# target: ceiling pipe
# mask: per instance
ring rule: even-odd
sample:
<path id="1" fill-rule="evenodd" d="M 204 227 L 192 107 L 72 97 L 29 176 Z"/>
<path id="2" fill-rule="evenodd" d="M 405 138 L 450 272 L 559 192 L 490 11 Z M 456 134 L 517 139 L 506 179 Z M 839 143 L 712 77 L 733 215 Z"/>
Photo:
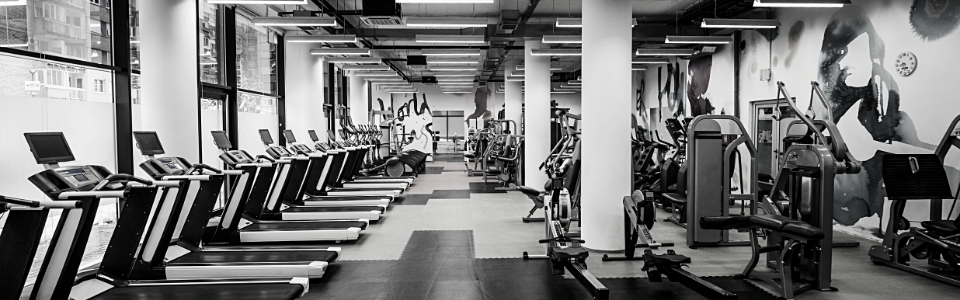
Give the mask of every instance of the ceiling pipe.
<path id="1" fill-rule="evenodd" d="M 339 24 L 341 24 L 346 32 L 357 35 L 364 47 L 370 48 L 374 45 L 366 39 L 366 36 L 358 33 L 358 28 L 343 17 L 343 15 L 336 13 L 339 11 L 326 0 L 311 0 L 311 2 L 321 8 L 323 12 L 333 15 L 337 20 Z M 413 81 L 390 60 L 384 59 L 383 62 L 396 72 L 404 79 L 409 82 Z M 329 33 L 334 33 L 335 30 L 324 28 Z"/>
<path id="2" fill-rule="evenodd" d="M 539 4 L 540 0 L 531 0 L 529 5 L 522 15 L 518 23 L 518 29 L 523 28 L 532 16 L 534 11 Z M 497 72 L 501 67 L 509 53 L 510 49 L 506 47 L 496 63 L 492 69 L 485 69 L 484 72 L 490 72 L 487 81 L 492 81 Z M 516 41 L 510 41 L 508 47 L 515 45 Z M 516 34 L 518 31 L 514 31 L 512 35 Z"/>

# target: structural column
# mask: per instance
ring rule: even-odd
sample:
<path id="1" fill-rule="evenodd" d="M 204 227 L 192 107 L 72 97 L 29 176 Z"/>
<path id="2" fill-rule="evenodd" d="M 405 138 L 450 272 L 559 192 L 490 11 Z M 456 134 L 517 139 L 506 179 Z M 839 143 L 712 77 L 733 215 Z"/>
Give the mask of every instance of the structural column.
<path id="1" fill-rule="evenodd" d="M 584 102 L 582 106 L 582 138 L 581 215 L 582 237 L 586 242 L 585 247 L 597 250 L 623 250 L 623 197 L 631 194 L 631 114 L 632 110 L 631 83 L 632 43 L 631 22 L 632 0 L 595 0 L 583 2 L 583 21 L 582 74 Z"/>
<path id="2" fill-rule="evenodd" d="M 142 97 L 142 129 L 157 132 L 167 153 L 174 153 L 191 161 L 200 161 L 199 110 L 200 85 L 199 76 L 199 48 L 197 36 L 198 9 L 196 0 L 166 0 L 162 1 L 140 1 L 141 11 L 149 13 L 140 14 L 140 25 L 145 30 L 141 35 Z"/>
<path id="3" fill-rule="evenodd" d="M 368 118 L 369 109 L 368 105 L 367 84 L 363 77 L 352 75 L 349 78 L 349 91 L 348 98 L 349 96 L 350 115 L 355 125 L 356 124 L 368 124 Z"/>
<path id="4" fill-rule="evenodd" d="M 523 83 L 522 81 L 505 81 L 504 86 L 505 92 L 504 96 L 505 108 L 505 119 L 515 121 L 518 127 L 521 126 L 522 109 L 523 101 L 522 87 Z M 504 72 L 506 77 L 508 75 L 515 70 L 518 63 L 516 60 L 510 60 L 505 63 Z M 513 134 L 521 134 L 520 128 L 512 128 Z"/>
<path id="5" fill-rule="evenodd" d="M 524 176 L 526 185 L 536 187 L 540 186 L 547 181 L 547 175 L 538 167 L 548 155 L 551 149 L 550 140 L 550 92 L 551 86 L 549 66 L 550 56 L 534 56 L 530 55 L 531 49 L 541 49 L 541 39 L 527 39 L 524 41 L 525 87 L 526 91 L 523 95 L 525 106 L 525 117 Z"/>
<path id="6" fill-rule="evenodd" d="M 311 45 L 306 43 L 293 43 L 287 42 L 285 48 L 285 61 L 295 62 L 285 66 L 285 90 L 286 128 L 294 131 L 297 137 L 307 141 L 306 130 L 315 130 L 322 139 L 326 134 L 326 123 L 323 113 L 324 82 L 322 74 L 324 63 L 320 56 L 310 54 Z"/>

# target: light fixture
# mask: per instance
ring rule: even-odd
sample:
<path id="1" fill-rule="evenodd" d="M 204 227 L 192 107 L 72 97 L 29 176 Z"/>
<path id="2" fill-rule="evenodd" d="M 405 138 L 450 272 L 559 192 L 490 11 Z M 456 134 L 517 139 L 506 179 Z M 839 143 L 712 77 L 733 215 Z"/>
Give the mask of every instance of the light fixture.
<path id="1" fill-rule="evenodd" d="M 379 90 L 386 91 L 417 91 L 411 84 L 410 86 L 406 86 L 388 87 L 379 87 Z"/>
<path id="2" fill-rule="evenodd" d="M 473 77 L 477 75 L 475 72 L 454 72 L 450 73 L 437 73 L 432 76 L 439 77 Z"/>
<path id="3" fill-rule="evenodd" d="M 142 42 L 139 40 L 131 40 L 130 43 L 133 44 L 139 44 Z"/>
<path id="4" fill-rule="evenodd" d="M 732 36 L 667 36 L 664 43 L 671 44 L 728 44 L 732 42 Z"/>
<path id="5" fill-rule="evenodd" d="M 443 93 L 448 94 L 467 94 L 474 93 L 471 91 L 443 91 Z"/>
<path id="6" fill-rule="evenodd" d="M 432 71 L 476 71 L 478 67 L 474 66 L 431 66 L 428 68 Z"/>
<path id="7" fill-rule="evenodd" d="M 413 88 L 413 85 L 410 83 L 394 83 L 387 82 L 383 83 L 374 83 L 376 84 L 381 88 Z"/>
<path id="8" fill-rule="evenodd" d="M 15 0 L 11 1 L 0 1 L 0 6 L 20 6 L 27 5 L 27 0 Z"/>
<path id="9" fill-rule="evenodd" d="M 557 27 L 578 28 L 582 28 L 582 18 L 558 18 L 555 25 Z M 638 25 L 636 18 L 633 18 L 631 27 Z"/>
<path id="10" fill-rule="evenodd" d="M 581 49 L 531 49 L 531 55 L 534 56 L 581 56 Z"/>
<path id="11" fill-rule="evenodd" d="M 478 18 L 416 18 L 410 17 L 406 19 L 406 26 L 409 27 L 443 28 L 464 28 L 483 27 L 487 27 L 487 18 L 480 19 Z"/>
<path id="12" fill-rule="evenodd" d="M 396 0 L 395 2 L 399 4 L 403 3 L 432 4 L 485 4 L 494 3 L 494 0 Z"/>
<path id="13" fill-rule="evenodd" d="M 365 80 L 372 82 L 406 82 L 406 80 L 402 78 L 398 77 L 392 77 L 384 78 L 376 77 L 372 77 Z"/>
<path id="14" fill-rule="evenodd" d="M 480 49 L 421 49 L 421 55 L 426 56 L 481 56 Z"/>
<path id="15" fill-rule="evenodd" d="M 358 48 L 319 48 L 317 49 L 311 49 L 310 52 L 311 55 L 370 55 L 370 49 Z"/>
<path id="16" fill-rule="evenodd" d="M 428 64 L 479 64 L 478 60 L 474 58 L 428 58 L 427 61 Z"/>
<path id="17" fill-rule="evenodd" d="M 516 77 L 524 77 L 525 75 L 525 71 L 523 70 L 518 70 L 511 72 L 511 74 L 509 75 Z"/>
<path id="18" fill-rule="evenodd" d="M 563 69 L 561 66 L 550 66 L 549 69 L 551 71 L 559 71 Z M 516 68 L 516 70 L 521 70 L 519 71 L 525 70 L 525 65 L 517 65 Z"/>
<path id="19" fill-rule="evenodd" d="M 550 94 L 573 94 L 578 92 L 572 91 L 567 91 L 555 90 L 550 92 L 552 93 Z"/>
<path id="20" fill-rule="evenodd" d="M 541 43 L 574 43 L 578 44 L 582 43 L 582 36 L 570 35 L 544 35 Z"/>
<path id="21" fill-rule="evenodd" d="M 278 5 L 287 4 L 308 4 L 308 0 L 208 0 L 207 3 L 212 4 L 274 4 Z"/>
<path id="22" fill-rule="evenodd" d="M 582 85 L 565 85 L 561 84 L 559 88 L 577 89 L 581 89 L 582 87 Z"/>
<path id="23" fill-rule="evenodd" d="M 439 82 L 439 80 L 451 82 L 473 82 L 474 80 L 473 78 L 459 77 L 449 77 L 447 78 L 438 79 Z"/>
<path id="24" fill-rule="evenodd" d="M 415 94 L 419 92 L 417 91 L 391 91 L 388 93 L 395 94 L 408 94 L 412 93 Z"/>
<path id="25" fill-rule="evenodd" d="M 473 82 L 438 82 L 439 85 L 457 86 L 460 85 L 467 85 L 472 86 L 473 84 Z"/>
<path id="26" fill-rule="evenodd" d="M 217 62 L 200 62 L 199 65 L 217 65 Z"/>
<path id="27" fill-rule="evenodd" d="M 338 26 L 336 18 L 332 17 L 253 17 L 252 24 L 260 26 L 294 26 L 317 27 L 329 27 Z"/>
<path id="28" fill-rule="evenodd" d="M 645 67 L 641 67 L 633 66 L 632 69 L 632 71 L 644 71 L 648 69 Z"/>
<path id="29" fill-rule="evenodd" d="M 373 57 L 326 57 L 325 60 L 329 63 L 337 63 L 360 64 L 367 63 L 372 64 L 378 64 L 382 62 L 381 58 Z"/>
<path id="30" fill-rule="evenodd" d="M 524 77 L 514 76 L 506 76 L 505 79 L 505 81 L 524 81 Z"/>
<path id="31" fill-rule="evenodd" d="M 416 34 L 416 42 L 423 43 L 471 43 L 480 44 L 485 43 L 485 39 L 483 35 L 430 35 Z"/>
<path id="32" fill-rule="evenodd" d="M 385 65 L 344 65 L 340 67 L 342 70 L 363 71 L 387 71 L 391 70 L 389 66 Z"/>
<path id="33" fill-rule="evenodd" d="M 292 43 L 356 43 L 358 40 L 355 35 L 292 35 L 290 36 L 285 36 L 284 41 Z"/>
<path id="34" fill-rule="evenodd" d="M 635 55 L 640 56 L 687 56 L 695 54 L 697 50 L 693 49 L 684 48 L 678 49 L 655 49 L 644 48 L 636 50 Z"/>
<path id="35" fill-rule="evenodd" d="M 27 47 L 30 45 L 26 43 L 22 43 L 24 44 L 0 44 L 0 47 L 9 47 L 13 48 L 18 47 Z M 4 6 L 2 5 L 0 5 L 0 6 Z"/>
<path id="36" fill-rule="evenodd" d="M 779 20 L 759 19 L 728 19 L 706 18 L 702 21 L 701 28 L 729 28 L 752 29 L 770 29 L 779 27 L 781 24 Z"/>
<path id="37" fill-rule="evenodd" d="M 794 7 L 817 8 L 837 8 L 842 7 L 846 4 L 851 4 L 850 0 L 755 0 L 753 4 L 754 7 Z"/>
<path id="38" fill-rule="evenodd" d="M 670 63 L 670 60 L 666 58 L 636 58 L 631 62 L 634 64 L 665 64 Z"/>
<path id="39" fill-rule="evenodd" d="M 571 80 L 567 82 L 569 83 L 567 84 L 574 85 L 582 85 L 582 81 L 580 80 Z"/>
<path id="40" fill-rule="evenodd" d="M 386 77 L 397 76 L 397 73 L 392 71 L 357 71 L 353 73 L 354 76 L 365 77 Z"/>

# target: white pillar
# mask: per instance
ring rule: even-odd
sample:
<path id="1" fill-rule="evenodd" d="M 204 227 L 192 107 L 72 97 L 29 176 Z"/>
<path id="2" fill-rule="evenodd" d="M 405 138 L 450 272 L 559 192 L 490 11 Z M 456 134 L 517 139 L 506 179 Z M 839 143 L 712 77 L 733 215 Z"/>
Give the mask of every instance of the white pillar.
<path id="1" fill-rule="evenodd" d="M 198 13 L 196 0 L 165 0 L 163 1 L 141 1 L 141 11 L 150 13 L 141 14 L 140 22 L 145 31 L 141 36 L 142 96 L 142 129 L 157 132 L 167 153 L 183 157 L 191 161 L 200 161 L 199 126 L 199 60 L 197 32 Z"/>
<path id="2" fill-rule="evenodd" d="M 631 120 L 632 102 L 631 81 L 632 43 L 631 22 L 632 0 L 595 0 L 583 2 L 583 30 L 582 65 L 583 95 L 590 100 L 582 104 L 582 158 L 581 195 L 582 237 L 586 242 L 585 247 L 597 250 L 623 250 L 623 197 L 631 194 Z"/>
<path id="3" fill-rule="evenodd" d="M 524 173 L 525 179 L 524 184 L 532 187 L 541 188 L 548 178 L 544 172 L 538 168 L 548 155 L 551 149 L 550 144 L 550 91 L 551 87 L 549 66 L 550 56 L 534 56 L 530 54 L 531 49 L 541 49 L 541 39 L 528 39 L 524 41 L 525 73 L 524 79 L 526 90 L 524 94 L 525 112 L 525 140 Z"/>
<path id="4" fill-rule="evenodd" d="M 505 81 L 504 86 L 505 91 L 504 95 L 505 109 L 505 119 L 515 121 L 517 126 L 518 127 L 522 125 L 520 124 L 522 116 L 523 95 L 521 90 L 523 82 L 521 81 Z M 504 73 L 507 76 L 516 69 L 517 61 L 513 60 L 510 60 L 505 63 Z M 513 134 L 521 134 L 519 128 L 515 128 L 513 129 Z"/>
<path id="5" fill-rule="evenodd" d="M 367 82 L 363 77 L 357 76 L 350 76 L 349 79 L 349 94 L 348 94 L 350 106 L 350 115 L 355 125 L 356 124 L 368 124 L 368 118 L 369 108 L 367 98 Z"/>
<path id="6" fill-rule="evenodd" d="M 326 132 L 326 119 L 323 114 L 324 92 L 323 67 L 324 63 L 320 56 L 310 55 L 310 50 L 314 45 L 303 43 L 291 43 L 287 42 L 285 48 L 285 88 L 286 128 L 294 131 L 299 142 L 309 143 L 307 130 L 315 130 L 320 138 L 325 138 Z"/>

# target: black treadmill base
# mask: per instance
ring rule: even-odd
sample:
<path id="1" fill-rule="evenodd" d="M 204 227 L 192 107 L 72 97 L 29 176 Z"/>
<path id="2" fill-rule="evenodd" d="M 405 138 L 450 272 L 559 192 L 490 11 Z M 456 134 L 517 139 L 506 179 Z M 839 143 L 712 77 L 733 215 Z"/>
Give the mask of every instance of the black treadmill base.
<path id="1" fill-rule="evenodd" d="M 303 292 L 303 287 L 299 285 L 283 284 L 232 284 L 230 285 L 195 285 L 179 286 L 175 285 L 167 286 L 136 287 L 128 288 L 116 288 L 91 299 L 104 300 L 127 300 L 131 299 L 150 300 L 187 300 L 210 299 L 253 300 L 273 300 L 296 299 L 299 294 Z"/>

